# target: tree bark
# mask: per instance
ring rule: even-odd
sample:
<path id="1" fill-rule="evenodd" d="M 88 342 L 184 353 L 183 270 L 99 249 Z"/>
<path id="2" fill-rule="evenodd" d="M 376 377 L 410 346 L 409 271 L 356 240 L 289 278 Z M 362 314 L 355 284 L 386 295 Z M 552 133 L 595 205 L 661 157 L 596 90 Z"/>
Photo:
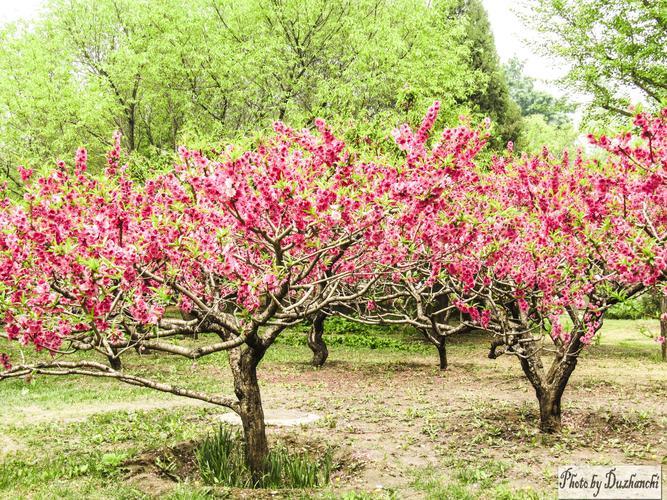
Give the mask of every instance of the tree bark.
<path id="1" fill-rule="evenodd" d="M 113 352 L 114 356 L 107 356 L 110 365 L 112 369 L 118 371 L 122 370 L 122 363 L 121 359 L 117 355 L 117 350 L 114 348 L 110 348 Z"/>
<path id="2" fill-rule="evenodd" d="M 545 433 L 558 433 L 562 430 L 561 411 L 561 404 L 562 392 L 555 388 L 550 388 L 540 391 L 536 391 L 538 396 L 540 413 L 540 430 Z"/>
<path id="3" fill-rule="evenodd" d="M 239 402 L 239 414 L 241 418 L 245 440 L 246 461 L 254 481 L 260 480 L 265 470 L 269 450 L 265 427 L 264 416 L 256 369 L 263 356 L 263 352 L 251 347 L 244 346 L 230 350 L 229 359 L 234 378 L 234 389 Z"/>
<path id="4" fill-rule="evenodd" d="M 548 372 L 545 373 L 541 358 L 541 350 L 531 343 L 525 344 L 525 349 L 520 358 L 522 368 L 526 376 L 535 390 L 539 405 L 540 418 L 539 429 L 545 433 L 558 433 L 562 430 L 561 411 L 561 399 L 570 377 L 576 366 L 580 347 L 579 334 L 574 334 L 563 355 L 555 358 Z"/>
<path id="5" fill-rule="evenodd" d="M 663 319 L 664 315 L 667 315 L 667 295 L 662 294 L 661 299 L 661 309 L 660 329 L 663 340 L 661 347 L 662 362 L 667 362 L 667 341 L 664 339 L 667 339 L 667 318 Z"/>
<path id="6" fill-rule="evenodd" d="M 322 367 L 328 358 L 328 350 L 326 344 L 323 339 L 324 329 L 324 324 L 326 317 L 326 315 L 322 313 L 318 313 L 314 318 L 311 329 L 308 336 L 308 345 L 313 352 L 312 365 L 316 367 Z"/>
<path id="7" fill-rule="evenodd" d="M 439 366 L 440 370 L 446 370 L 448 367 L 446 344 L 445 337 L 442 337 L 441 341 L 438 343 L 436 345 L 438 351 L 439 359 Z"/>
<path id="8" fill-rule="evenodd" d="M 122 363 L 120 358 L 116 357 L 108 356 L 108 358 L 110 365 L 112 369 L 118 371 L 122 370 Z"/>

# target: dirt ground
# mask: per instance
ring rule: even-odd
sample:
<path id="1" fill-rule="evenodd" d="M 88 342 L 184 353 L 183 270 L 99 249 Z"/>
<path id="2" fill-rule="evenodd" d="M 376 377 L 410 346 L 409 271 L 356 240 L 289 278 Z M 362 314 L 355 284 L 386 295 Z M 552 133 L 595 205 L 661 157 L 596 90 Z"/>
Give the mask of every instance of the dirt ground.
<path id="1" fill-rule="evenodd" d="M 640 367 L 631 367 L 611 378 L 606 377 L 607 367 L 596 360 L 581 363 L 564 397 L 563 421 L 565 429 L 561 436 L 544 436 L 537 431 L 537 411 L 534 393 L 522 375 L 515 359 L 468 362 L 454 361 L 447 372 L 440 372 L 424 359 L 417 358 L 392 366 L 368 370 L 338 360 L 319 371 L 305 370 L 295 376 L 271 375 L 264 392 L 267 407 L 284 407 L 324 413 L 324 426 L 312 427 L 307 431 L 323 440 L 346 443 L 366 466 L 353 483 L 361 487 L 393 488 L 412 499 L 422 495 L 410 487 L 412 469 L 429 466 L 439 469 L 443 476 L 454 474 L 461 465 L 484 467 L 485 462 L 504 464 L 503 476 L 514 489 L 529 486 L 539 491 L 555 493 L 555 474 L 558 466 L 570 463 L 648 464 L 667 463 L 667 368 L 648 376 Z"/>
<path id="2" fill-rule="evenodd" d="M 563 434 L 555 436 L 543 435 L 537 431 L 537 407 L 535 396 L 514 358 L 487 359 L 482 352 L 454 351 L 448 371 L 437 370 L 434 353 L 412 353 L 388 358 L 377 350 L 353 359 L 333 348 L 330 360 L 323 369 L 310 368 L 306 359 L 262 363 L 259 375 L 267 415 L 299 412 L 320 415 L 319 421 L 298 427 L 268 427 L 271 439 L 294 439 L 333 447 L 346 456 L 346 470 L 334 477 L 333 485 L 319 495 L 348 498 L 554 498 L 556 491 L 556 469 L 565 464 L 667 464 L 667 364 L 605 353 L 583 356 L 563 399 Z M 15 407 L 11 418 L 25 426 L 50 421 L 70 422 L 84 420 L 99 412 L 200 408 L 205 405 L 179 399 L 143 399 L 110 403 L 82 403 L 44 412 L 37 406 Z M 127 479 L 151 496 L 162 497 L 174 486 L 169 480 L 142 469 Z M 0 448 L 7 454 L 21 449 L 26 445 L 10 435 L 0 438 Z M 463 490 L 467 496 L 452 493 L 452 485 Z M 498 485 L 511 493 L 507 496 L 498 495 Z M 354 490 L 371 496 L 350 496 Z M 254 497 L 260 493 L 246 492 L 242 497 Z M 223 366 L 219 376 L 227 377 Z"/>

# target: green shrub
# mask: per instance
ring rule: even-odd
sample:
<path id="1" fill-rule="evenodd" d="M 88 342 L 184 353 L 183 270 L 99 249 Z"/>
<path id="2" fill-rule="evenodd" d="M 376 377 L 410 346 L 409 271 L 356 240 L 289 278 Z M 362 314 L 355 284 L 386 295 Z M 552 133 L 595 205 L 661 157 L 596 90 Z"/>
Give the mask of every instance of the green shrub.
<path id="1" fill-rule="evenodd" d="M 329 449 L 321 458 L 314 457 L 307 453 L 292 453 L 283 445 L 276 446 L 269 452 L 264 476 L 257 482 L 253 481 L 245 462 L 243 439 L 240 432 L 221 425 L 217 432 L 207 437 L 196 450 L 196 458 L 202 478 L 206 483 L 239 488 L 313 488 L 328 484 L 332 468 L 332 455 Z"/>
<path id="2" fill-rule="evenodd" d="M 232 431 L 226 427 L 221 425 L 217 432 L 207 437 L 196 450 L 196 458 L 202 478 L 207 483 L 244 488 L 252 485 L 250 474 L 245 463 L 242 439 L 238 431 Z"/>
<path id="3" fill-rule="evenodd" d="M 633 320 L 655 318 L 659 317 L 660 313 L 660 301 L 659 294 L 655 293 L 647 293 L 637 297 L 632 298 L 613 306 L 606 312 L 606 318 L 611 319 L 628 319 Z"/>
<path id="4" fill-rule="evenodd" d="M 408 336 L 409 330 L 402 327 L 393 326 L 382 326 L 366 325 L 338 317 L 333 316 L 326 319 L 325 324 L 325 335 L 324 339 L 328 346 L 343 346 L 357 348 L 380 349 L 388 349 L 398 351 L 421 352 L 429 348 L 424 342 L 414 341 Z M 276 342 L 293 346 L 307 346 L 307 338 L 306 334 L 310 328 L 310 323 L 304 322 L 279 337 Z"/>

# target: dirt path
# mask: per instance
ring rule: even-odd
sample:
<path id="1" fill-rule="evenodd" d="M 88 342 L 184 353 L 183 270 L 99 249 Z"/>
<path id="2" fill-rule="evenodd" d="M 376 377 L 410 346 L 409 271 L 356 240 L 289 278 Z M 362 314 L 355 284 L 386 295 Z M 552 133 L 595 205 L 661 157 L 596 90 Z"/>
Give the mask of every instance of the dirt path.
<path id="1" fill-rule="evenodd" d="M 8 453 L 20 450 L 22 447 L 19 443 L 12 439 L 6 436 L 0 434 L 0 457 Z"/>
<path id="2" fill-rule="evenodd" d="M 178 399 L 144 400 L 105 402 L 96 402 L 92 401 L 59 408 L 48 408 L 38 405 L 33 405 L 17 407 L 12 407 L 9 412 L 4 409 L 0 412 L 0 422 L 12 425 L 34 425 L 49 422 L 58 422 L 65 423 L 82 421 L 96 414 L 121 411 L 146 411 L 160 409 L 167 409 L 190 406 L 198 407 L 207 405 L 207 403 L 185 398 Z"/>

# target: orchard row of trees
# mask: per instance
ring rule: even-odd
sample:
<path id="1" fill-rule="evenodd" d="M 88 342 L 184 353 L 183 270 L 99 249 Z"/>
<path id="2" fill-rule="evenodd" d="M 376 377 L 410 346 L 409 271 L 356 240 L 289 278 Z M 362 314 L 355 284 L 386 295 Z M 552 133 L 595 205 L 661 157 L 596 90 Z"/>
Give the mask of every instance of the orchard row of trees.
<path id="1" fill-rule="evenodd" d="M 283 120 L 295 126 L 309 126 L 318 115 L 348 130 L 351 142 L 385 138 L 396 123 L 415 120 L 436 99 L 443 100 L 443 121 L 454 123 L 460 113 L 495 120 L 494 142 L 501 146 L 519 137 L 520 112 L 511 99 L 481 0 L 267 0 L 231 1 L 223 0 L 47 0 L 43 15 L 32 23 L 9 26 L 0 32 L 0 163 L 5 175 L 17 180 L 16 165 L 40 165 L 67 155 L 84 143 L 89 149 L 91 167 L 101 167 L 113 130 L 121 130 L 124 149 L 135 157 L 135 175 L 142 176 L 145 169 L 172 164 L 177 145 L 210 146 L 226 139 L 240 140 L 268 128 L 274 120 Z"/>
<path id="2" fill-rule="evenodd" d="M 5 324 L 4 338 L 50 352 L 51 357 L 31 364 L 2 354 L 0 380 L 34 374 L 102 377 L 221 405 L 240 414 L 246 439 L 248 465 L 261 476 L 268 450 L 256 367 L 277 338 L 292 325 L 334 314 L 367 323 L 413 325 L 443 350 L 446 337 L 475 329 L 489 333 L 489 357 L 515 356 L 538 397 L 541 430 L 554 433 L 561 429 L 561 398 L 581 353 L 598 332 L 608 307 L 653 288 L 664 287 L 667 269 L 667 109 L 656 115 L 639 114 L 628 132 L 589 138 L 604 153 L 603 160 L 568 155 L 554 156 L 545 148 L 539 155 L 515 154 L 510 147 L 499 155 L 484 155 L 490 136 L 488 122 L 479 128 L 463 124 L 430 137 L 441 106 L 436 102 L 416 130 L 404 124 L 391 133 L 402 155 L 369 157 L 338 139 L 322 119 L 315 120 L 315 131 L 292 129 L 278 121 L 274 133 L 249 149 L 229 147 L 212 157 L 182 147 L 176 166 L 143 182 L 133 180 L 122 160 L 121 137 L 117 135 L 103 174 L 90 174 L 86 150 L 80 149 L 72 166 L 64 162 L 41 174 L 20 167 L 26 196 L 17 202 L 7 195 L 0 204 L 0 302 Z M 194 360 L 227 350 L 236 397 L 205 393 L 183 372 L 177 385 L 125 370 L 119 360 L 129 353 L 147 351 Z M 176 319 L 164 312 L 178 306 L 186 319 Z"/>

